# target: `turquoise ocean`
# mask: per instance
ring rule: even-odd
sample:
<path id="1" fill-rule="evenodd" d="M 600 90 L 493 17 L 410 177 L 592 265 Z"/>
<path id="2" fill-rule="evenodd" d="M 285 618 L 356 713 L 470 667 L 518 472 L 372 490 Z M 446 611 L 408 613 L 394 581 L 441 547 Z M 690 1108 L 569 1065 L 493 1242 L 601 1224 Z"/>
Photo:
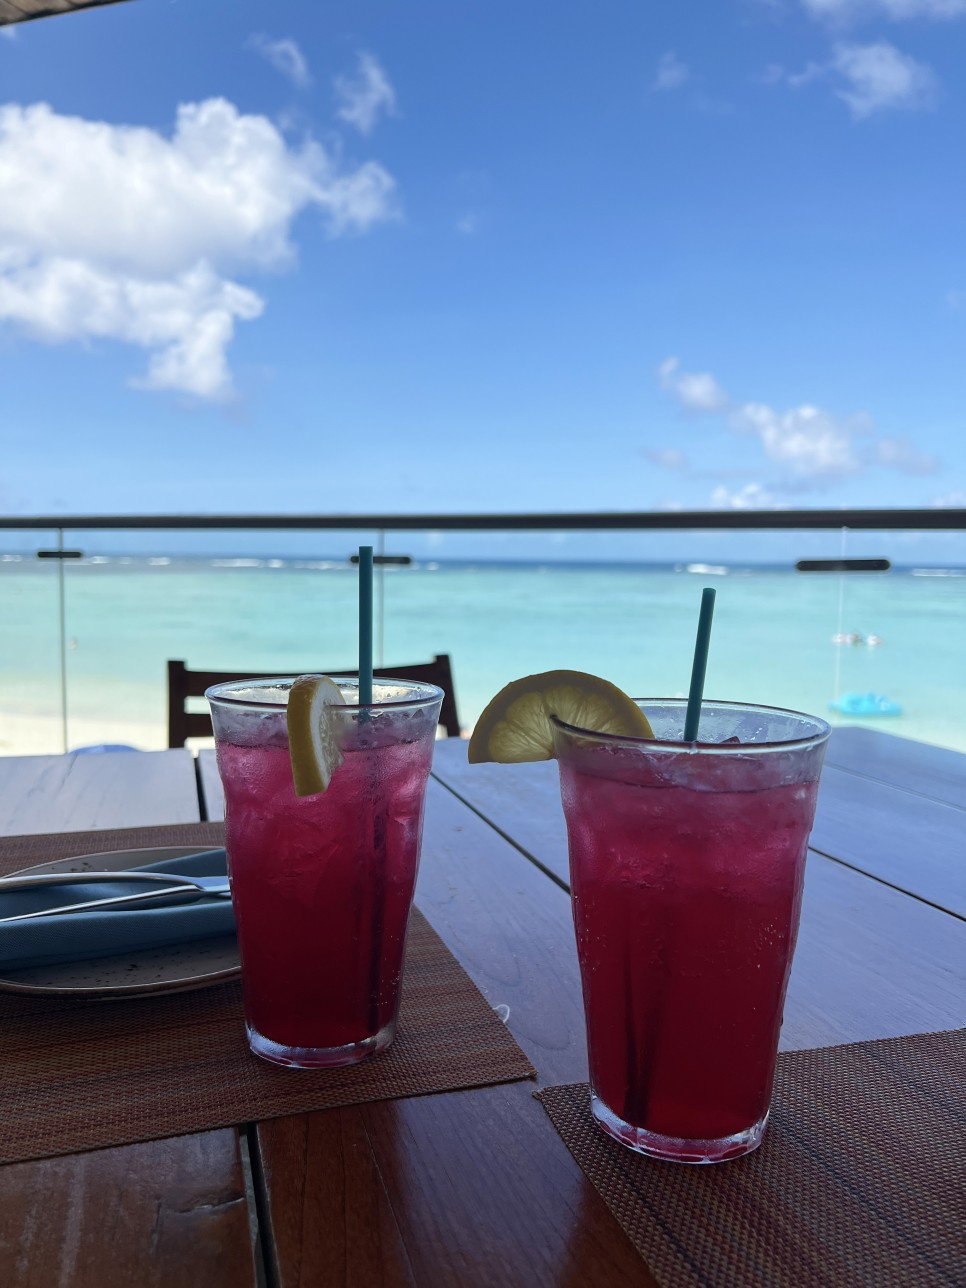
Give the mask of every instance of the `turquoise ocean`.
<path id="1" fill-rule="evenodd" d="M 689 564 L 609 564 L 426 560 L 408 567 L 377 570 L 376 657 L 386 664 L 415 662 L 445 651 L 452 656 L 461 721 L 470 728 L 488 699 L 506 682 L 532 672 L 562 667 L 605 676 L 638 698 L 686 693 L 701 588 L 715 586 L 717 599 L 706 695 L 778 705 L 966 750 L 966 568 L 895 568 L 885 575 L 805 575 L 784 567 Z M 165 660 L 180 657 L 191 667 L 285 672 L 347 668 L 356 663 L 356 571 L 347 561 L 309 558 L 107 555 L 70 564 L 64 573 L 68 716 L 88 738 L 108 710 L 140 746 L 165 746 Z M 32 720 L 53 726 L 61 711 L 58 567 L 26 556 L 0 555 L 0 720 L 16 731 Z M 884 696 L 900 706 L 901 715 L 844 719 L 828 711 L 828 702 L 846 692 Z M 4 752 L 39 750 L 21 744 L 0 725 Z M 833 642 L 842 633 L 859 642 Z"/>

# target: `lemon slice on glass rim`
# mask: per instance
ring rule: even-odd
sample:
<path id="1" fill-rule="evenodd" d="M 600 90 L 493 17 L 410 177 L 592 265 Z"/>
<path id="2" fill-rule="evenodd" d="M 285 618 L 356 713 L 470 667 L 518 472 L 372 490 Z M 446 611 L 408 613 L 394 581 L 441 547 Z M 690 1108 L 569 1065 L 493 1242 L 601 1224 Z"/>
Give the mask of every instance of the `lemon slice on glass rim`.
<path id="1" fill-rule="evenodd" d="M 591 731 L 629 737 L 650 738 L 654 736 L 647 718 L 633 700 L 615 685 L 597 676 L 571 670 L 557 670 L 528 676 L 510 683 L 491 700 L 478 720 L 469 742 L 468 759 L 470 763 L 488 762 L 515 763 L 552 759 L 554 755 L 551 714 L 568 724 Z"/>
<path id="2" fill-rule="evenodd" d="M 299 797 L 317 794 L 327 789 L 333 773 L 342 763 L 343 757 L 339 743 L 338 726 L 332 707 L 345 705 L 341 690 L 331 678 L 323 675 L 302 675 L 295 680 L 289 691 L 286 716 L 290 756 L 295 794 Z"/>

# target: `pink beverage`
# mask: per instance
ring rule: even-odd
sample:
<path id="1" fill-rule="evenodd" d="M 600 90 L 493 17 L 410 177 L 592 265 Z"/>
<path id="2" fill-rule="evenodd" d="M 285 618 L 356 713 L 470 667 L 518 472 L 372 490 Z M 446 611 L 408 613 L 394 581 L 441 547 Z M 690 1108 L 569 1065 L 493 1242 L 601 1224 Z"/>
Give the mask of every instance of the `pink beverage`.
<path id="1" fill-rule="evenodd" d="M 225 788 L 227 849 L 240 952 L 246 1021 L 251 1049 L 273 1062 L 310 1068 L 355 1063 L 389 1046 L 395 1033 L 408 922 L 418 865 L 425 787 L 430 769 L 441 693 L 432 686 L 398 681 L 376 682 L 373 706 L 337 708 L 343 759 L 325 792 L 300 798 L 295 795 L 285 726 L 285 702 L 289 680 L 216 686 L 209 694 L 215 719 L 219 771 Z M 357 697 L 355 681 L 338 681 L 349 704 Z"/>
<path id="2" fill-rule="evenodd" d="M 768 1114 L 784 1001 L 799 921 L 806 852 L 828 726 L 812 717 L 731 703 L 704 703 L 700 735 L 708 743 L 686 744 L 670 740 L 682 731 L 685 702 L 641 702 L 655 730 L 656 741 L 621 739 L 556 725 L 555 738 L 569 839 L 574 917 L 583 988 L 593 1109 L 602 1129 L 633 1148 L 660 1158 L 697 1162 L 720 1161 L 747 1153 L 760 1142 Z"/>

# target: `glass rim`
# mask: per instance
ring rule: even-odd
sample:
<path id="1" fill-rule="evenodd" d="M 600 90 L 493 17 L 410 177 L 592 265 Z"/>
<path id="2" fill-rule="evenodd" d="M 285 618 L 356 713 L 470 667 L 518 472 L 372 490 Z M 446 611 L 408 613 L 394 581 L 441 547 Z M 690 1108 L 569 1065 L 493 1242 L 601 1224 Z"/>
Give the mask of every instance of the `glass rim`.
<path id="1" fill-rule="evenodd" d="M 549 719 L 554 727 L 570 734 L 612 745 L 636 746 L 643 750 L 660 748 L 681 754 L 692 754 L 697 751 L 725 754 L 745 754 L 765 750 L 788 750 L 817 744 L 828 738 L 832 730 L 831 725 L 820 717 L 791 709 L 724 699 L 704 699 L 701 709 L 723 707 L 742 712 L 754 713 L 758 712 L 793 717 L 811 722 L 816 728 L 814 733 L 782 739 L 750 743 L 717 743 L 698 740 L 687 742 L 662 738 L 647 738 L 592 730 L 564 721 L 551 712 Z M 647 704 L 687 709 L 688 698 L 652 698 L 632 698 L 645 714 Z"/>
<path id="2" fill-rule="evenodd" d="M 290 674 L 271 677 L 255 677 L 245 680 L 224 681 L 208 687 L 204 695 L 209 702 L 215 701 L 238 708 L 248 708 L 269 711 L 286 711 L 287 702 L 238 696 L 231 690 L 267 688 L 286 685 L 290 688 L 300 676 Z M 446 696 L 440 687 L 424 681 L 415 681 L 397 677 L 378 676 L 373 678 L 373 685 L 394 685 L 420 691 L 409 697 L 366 703 L 343 703 L 341 709 L 349 711 L 381 711 L 410 707 L 428 706 Z M 344 685 L 358 687 L 359 679 L 357 675 L 336 675 L 327 676 L 340 687 Z M 303 673 L 314 675 L 324 673 Z"/>

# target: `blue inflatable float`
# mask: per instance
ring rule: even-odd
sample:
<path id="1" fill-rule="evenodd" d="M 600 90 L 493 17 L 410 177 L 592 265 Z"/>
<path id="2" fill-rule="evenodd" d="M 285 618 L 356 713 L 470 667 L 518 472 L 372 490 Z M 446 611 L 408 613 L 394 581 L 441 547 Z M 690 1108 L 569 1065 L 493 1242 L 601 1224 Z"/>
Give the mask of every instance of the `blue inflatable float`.
<path id="1" fill-rule="evenodd" d="M 902 714 L 902 708 L 898 703 L 882 695 L 871 693 L 862 693 L 848 692 L 828 704 L 830 709 L 849 716 L 897 716 Z"/>

